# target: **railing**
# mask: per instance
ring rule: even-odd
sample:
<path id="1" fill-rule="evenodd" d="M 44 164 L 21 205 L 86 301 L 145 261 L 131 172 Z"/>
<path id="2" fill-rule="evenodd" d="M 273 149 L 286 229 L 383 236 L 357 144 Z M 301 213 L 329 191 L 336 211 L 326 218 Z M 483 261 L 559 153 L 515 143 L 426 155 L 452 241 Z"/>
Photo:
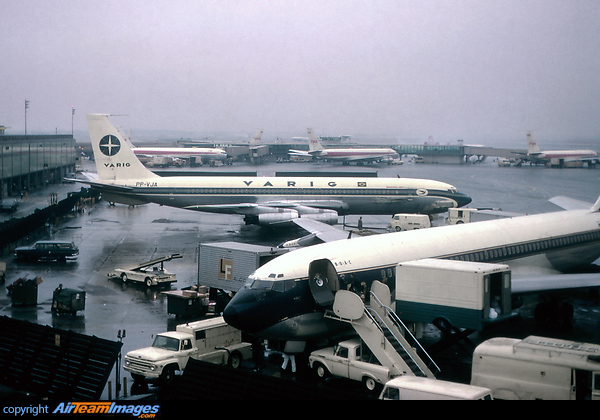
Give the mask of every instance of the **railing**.
<path id="1" fill-rule="evenodd" d="M 429 361 L 425 363 L 427 367 L 431 370 L 432 366 L 437 373 L 441 372 L 441 370 L 421 345 L 419 341 L 414 336 L 394 311 L 389 307 L 383 304 L 377 296 L 371 291 L 370 295 L 373 300 L 383 309 L 386 314 L 400 331 L 404 330 L 405 334 L 407 334 L 410 338 L 409 344 L 410 344 L 418 348 L 426 358 Z"/>

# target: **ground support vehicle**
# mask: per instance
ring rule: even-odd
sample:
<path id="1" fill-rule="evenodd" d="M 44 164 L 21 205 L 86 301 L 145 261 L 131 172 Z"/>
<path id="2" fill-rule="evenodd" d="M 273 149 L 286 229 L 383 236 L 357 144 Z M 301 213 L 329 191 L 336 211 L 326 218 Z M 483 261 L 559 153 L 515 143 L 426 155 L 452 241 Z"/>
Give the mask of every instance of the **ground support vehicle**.
<path id="1" fill-rule="evenodd" d="M 406 375 L 394 378 L 387 382 L 378 399 L 387 400 L 491 400 L 493 399 L 491 390 L 487 388 L 471 385 L 446 381 L 430 378 L 411 376 Z"/>
<path id="2" fill-rule="evenodd" d="M 556 400 L 582 399 L 600 400 L 600 345 L 534 336 L 530 336 L 522 340 L 518 339 L 498 337 L 487 340 L 476 347 L 473 357 L 471 384 L 490 388 L 496 399 L 516 399 L 529 400 L 533 399 Z"/>
<path id="3" fill-rule="evenodd" d="M 59 314 L 68 313 L 74 315 L 79 311 L 85 309 L 86 291 L 68 288 L 63 288 L 61 284 L 53 293 L 53 298 L 51 310 Z"/>
<path id="4" fill-rule="evenodd" d="M 7 293 L 11 298 L 12 306 L 32 306 L 37 305 L 38 291 L 38 286 L 44 281 L 39 276 L 34 279 L 19 278 L 11 284 L 7 286 Z"/>
<path id="5" fill-rule="evenodd" d="M 452 208 L 448 209 L 448 216 L 446 219 L 446 224 L 460 224 L 481 221 L 508 218 L 522 216 L 522 214 L 511 212 L 502 211 L 501 209 L 483 208 L 466 208 Z"/>
<path id="6" fill-rule="evenodd" d="M 390 379 L 391 375 L 390 369 L 379 364 L 374 356 L 366 351 L 366 346 L 363 346 L 360 339 L 350 339 L 352 340 L 343 341 L 334 346 L 321 349 L 311 352 L 309 359 L 309 365 L 314 370 L 318 377 L 325 378 L 330 375 L 342 377 L 362 382 L 368 391 L 373 391 L 377 388 L 378 384 L 384 384 Z"/>
<path id="7" fill-rule="evenodd" d="M 157 335 L 151 347 L 141 349 L 128 352 L 124 359 L 124 369 L 129 372 L 134 380 L 146 379 L 158 379 L 166 383 L 172 380 L 177 371 L 183 371 L 190 358 L 218 364 L 227 364 L 237 369 L 244 359 L 252 358 L 252 345 L 242 341 L 241 331 L 230 326 L 220 317 L 209 319 L 178 325 L 175 331 L 161 333 Z"/>
<path id="8" fill-rule="evenodd" d="M 388 225 L 388 228 L 396 231 L 420 229 L 427 228 L 431 227 L 431 221 L 429 215 L 413 214 L 403 214 L 399 213 L 392 216 L 392 219 Z"/>
<path id="9" fill-rule="evenodd" d="M 17 247 L 14 251 L 14 257 L 20 260 L 28 260 L 32 261 L 45 260 L 55 260 L 64 261 L 67 259 L 76 258 L 79 253 L 79 249 L 73 242 L 57 241 L 38 241 L 32 246 Z"/>
<path id="10" fill-rule="evenodd" d="M 513 317 L 512 308 L 511 268 L 504 264 L 495 264 L 466 261 L 435 259 L 423 259 L 399 263 L 396 268 L 395 311 L 404 322 L 417 323 L 432 323 L 439 324 L 440 320 L 455 327 L 473 330 L 482 330 L 486 324 L 503 321 Z"/>
<path id="11" fill-rule="evenodd" d="M 110 277 L 119 277 L 124 283 L 130 281 L 143 283 L 148 287 L 160 285 L 168 285 L 177 281 L 175 273 L 171 273 L 164 269 L 164 262 L 183 257 L 179 254 L 172 254 L 169 255 L 124 268 L 118 268 L 112 273 L 107 274 Z"/>
<path id="12" fill-rule="evenodd" d="M 12 213 L 16 211 L 19 205 L 19 201 L 15 199 L 11 199 L 5 200 L 0 199 L 0 212 Z"/>
<path id="13" fill-rule="evenodd" d="M 212 288 L 235 292 L 242 288 L 249 276 L 258 268 L 279 255 L 289 252 L 289 249 L 285 249 L 229 241 L 213 243 L 201 243 L 198 249 L 198 277 L 203 285 Z"/>
<path id="14" fill-rule="evenodd" d="M 371 287 L 369 305 L 365 305 L 361 297 L 350 291 L 340 290 L 336 292 L 332 310 L 326 312 L 325 317 L 350 323 L 360 338 L 349 342 L 353 347 L 346 345 L 344 350 L 336 347 L 313 352 L 309 358 L 309 363 L 320 377 L 329 373 L 351 379 L 362 381 L 369 390 L 373 391 L 392 377 L 407 375 L 423 377 L 432 377 L 440 370 L 437 366 L 391 308 L 391 293 L 388 286 L 378 281 L 374 281 Z M 365 360 L 366 348 L 372 356 Z M 355 348 L 360 344 L 364 344 L 363 348 Z M 329 365 L 323 362 L 329 358 Z M 340 369 L 337 374 L 334 368 Z M 353 362 L 359 359 L 361 363 Z"/>

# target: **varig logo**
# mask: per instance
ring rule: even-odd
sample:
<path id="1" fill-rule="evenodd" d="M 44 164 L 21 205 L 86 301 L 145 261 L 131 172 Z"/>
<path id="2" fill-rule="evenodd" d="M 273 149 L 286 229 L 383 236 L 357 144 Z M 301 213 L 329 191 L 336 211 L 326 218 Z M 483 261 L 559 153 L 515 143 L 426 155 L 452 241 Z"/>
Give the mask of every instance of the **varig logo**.
<path id="1" fill-rule="evenodd" d="M 416 190 L 416 195 L 419 196 L 426 196 L 428 195 L 428 191 L 429 190 L 420 188 Z"/>
<path id="2" fill-rule="evenodd" d="M 116 155 L 119 151 L 121 147 L 120 141 L 116 136 L 112 135 L 106 135 L 100 140 L 99 145 L 100 151 L 105 155 L 110 157 Z"/>

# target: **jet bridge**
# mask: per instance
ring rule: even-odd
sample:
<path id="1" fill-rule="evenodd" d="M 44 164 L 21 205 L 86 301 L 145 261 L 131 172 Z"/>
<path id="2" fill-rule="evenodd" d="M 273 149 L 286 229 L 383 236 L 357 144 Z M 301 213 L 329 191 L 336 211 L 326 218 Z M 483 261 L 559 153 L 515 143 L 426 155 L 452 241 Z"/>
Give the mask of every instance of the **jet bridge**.
<path id="1" fill-rule="evenodd" d="M 355 293 L 343 290 L 336 291 L 333 306 L 333 311 L 327 311 L 324 317 L 350 323 L 381 364 L 389 368 L 393 376 L 409 374 L 416 376 L 435 378 L 435 374 L 439 373 L 440 369 L 429 356 L 410 332 L 390 307 L 391 295 L 389 288 L 381 282 L 375 281 L 371 288 L 371 305 L 365 305 L 361 298 Z"/>

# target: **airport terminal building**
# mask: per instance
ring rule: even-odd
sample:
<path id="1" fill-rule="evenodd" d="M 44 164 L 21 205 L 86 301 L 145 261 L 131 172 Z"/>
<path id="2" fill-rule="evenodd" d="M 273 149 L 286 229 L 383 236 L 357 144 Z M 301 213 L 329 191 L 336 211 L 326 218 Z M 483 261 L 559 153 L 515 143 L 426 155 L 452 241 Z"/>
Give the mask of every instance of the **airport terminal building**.
<path id="1" fill-rule="evenodd" d="M 0 135 L 0 198 L 14 197 L 45 185 L 61 182 L 66 173 L 74 172 L 77 157 L 76 154 L 75 141 L 72 135 Z"/>

